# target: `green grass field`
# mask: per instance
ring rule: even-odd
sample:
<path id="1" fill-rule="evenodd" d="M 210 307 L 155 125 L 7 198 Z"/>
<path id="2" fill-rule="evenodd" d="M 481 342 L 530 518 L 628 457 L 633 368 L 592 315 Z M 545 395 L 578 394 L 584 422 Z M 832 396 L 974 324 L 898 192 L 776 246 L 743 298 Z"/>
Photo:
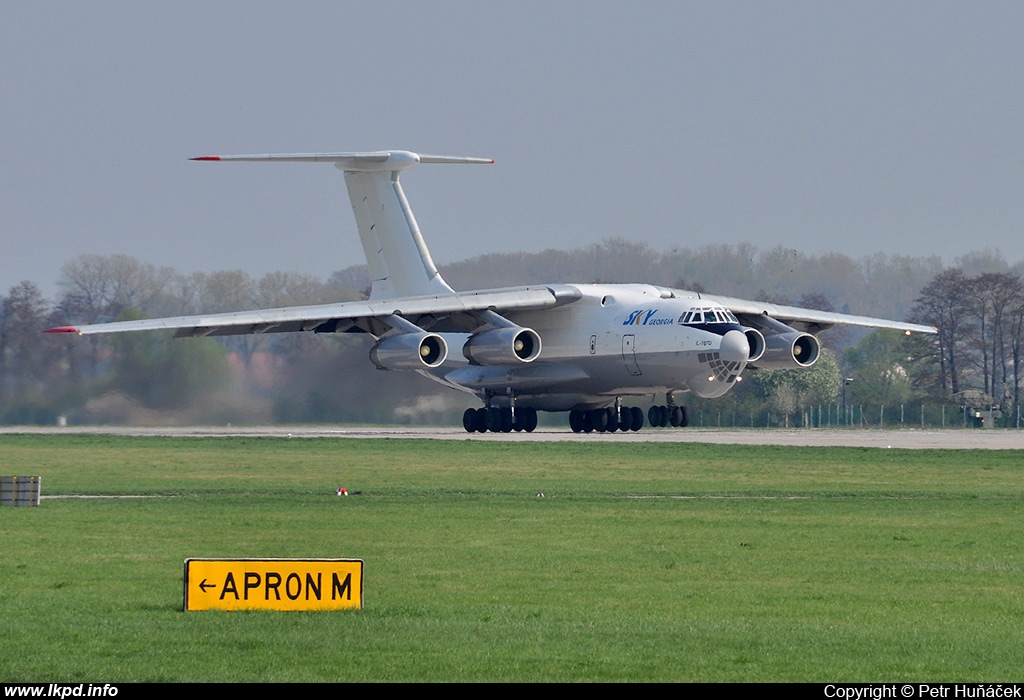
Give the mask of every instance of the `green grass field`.
<path id="1" fill-rule="evenodd" d="M 1024 452 L 791 448 L 641 443 L 505 443 L 465 441 L 244 438 L 148 438 L 0 435 L 0 474 L 42 474 L 44 496 L 63 494 L 155 496 L 147 498 L 47 498 L 39 508 L 0 508 L 0 681 L 45 681 L 1004 681 L 1018 679 L 1024 664 Z M 182 563 L 186 557 L 349 557 L 365 559 L 365 610 L 343 612 L 182 612 Z M 336 497 L 338 485 L 363 494 Z"/>

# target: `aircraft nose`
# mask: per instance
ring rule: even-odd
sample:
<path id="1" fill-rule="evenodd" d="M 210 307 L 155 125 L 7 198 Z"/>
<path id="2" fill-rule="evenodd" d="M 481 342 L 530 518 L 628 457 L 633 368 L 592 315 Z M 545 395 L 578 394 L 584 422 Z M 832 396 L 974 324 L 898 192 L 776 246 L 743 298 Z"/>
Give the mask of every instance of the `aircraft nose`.
<path id="1" fill-rule="evenodd" d="M 730 330 L 723 336 L 720 347 L 719 353 L 720 357 L 723 361 L 730 362 L 744 363 L 748 360 L 750 351 L 749 341 L 744 333 L 738 330 Z"/>

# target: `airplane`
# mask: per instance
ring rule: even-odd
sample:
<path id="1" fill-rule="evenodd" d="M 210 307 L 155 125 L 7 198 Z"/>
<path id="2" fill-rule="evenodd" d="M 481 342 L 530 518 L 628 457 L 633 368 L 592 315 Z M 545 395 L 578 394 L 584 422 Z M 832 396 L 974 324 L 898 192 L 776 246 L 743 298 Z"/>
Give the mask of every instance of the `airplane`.
<path id="1" fill-rule="evenodd" d="M 938 332 L 929 326 L 745 300 L 647 284 L 551 284 L 457 292 L 446 283 L 434 263 L 400 183 L 400 174 L 420 164 L 493 164 L 493 159 L 419 154 L 399 149 L 373 152 L 268 154 L 197 157 L 194 161 L 331 163 L 342 170 L 372 281 L 368 300 L 362 301 L 51 328 L 46 333 L 93 334 L 175 328 L 177 338 L 291 332 L 366 333 L 375 339 L 369 358 L 380 370 L 416 371 L 450 387 L 476 396 L 483 406 L 465 409 L 463 426 L 467 432 L 533 432 L 539 411 L 566 412 L 573 432 L 638 431 L 645 425 L 683 427 L 690 421 L 685 407 L 676 403 L 677 395 L 688 393 L 704 398 L 721 397 L 740 381 L 748 368 L 809 368 L 820 356 L 817 334 L 837 324 L 925 333 Z M 665 395 L 665 403 L 652 406 L 645 416 L 640 407 L 623 405 L 623 399 Z"/>

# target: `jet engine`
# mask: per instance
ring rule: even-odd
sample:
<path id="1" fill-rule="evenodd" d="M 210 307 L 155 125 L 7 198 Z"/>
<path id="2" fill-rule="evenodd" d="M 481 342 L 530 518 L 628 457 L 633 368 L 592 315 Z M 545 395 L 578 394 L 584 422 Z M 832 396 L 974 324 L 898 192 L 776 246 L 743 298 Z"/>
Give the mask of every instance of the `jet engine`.
<path id="1" fill-rule="evenodd" d="M 756 329 L 752 328 L 744 328 L 743 331 L 747 339 L 749 346 L 749 354 L 747 360 L 748 363 L 753 363 L 758 361 L 764 354 L 766 350 L 766 341 L 764 335 Z"/>
<path id="2" fill-rule="evenodd" d="M 780 369 L 807 368 L 814 364 L 818 358 L 820 349 L 818 340 L 812 335 L 794 330 L 790 332 L 769 334 L 765 338 L 765 348 L 763 354 L 756 362 L 752 361 L 752 366 L 764 369 Z"/>
<path id="3" fill-rule="evenodd" d="M 485 331 L 472 335 L 463 347 L 463 355 L 473 363 L 480 365 L 493 365 L 523 363 L 531 362 L 538 357 L 541 351 L 541 337 L 531 329 L 513 326 Z"/>
<path id="4" fill-rule="evenodd" d="M 370 351 L 370 358 L 378 368 L 395 370 L 424 369 L 438 367 L 447 359 L 448 347 L 444 339 L 439 335 L 431 333 L 402 333 L 381 339 Z"/>

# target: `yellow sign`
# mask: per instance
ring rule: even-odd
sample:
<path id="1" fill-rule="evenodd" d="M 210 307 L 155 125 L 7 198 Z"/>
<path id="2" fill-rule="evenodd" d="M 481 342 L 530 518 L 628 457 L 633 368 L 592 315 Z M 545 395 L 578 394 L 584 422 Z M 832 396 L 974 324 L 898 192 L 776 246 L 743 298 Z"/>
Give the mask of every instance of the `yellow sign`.
<path id="1" fill-rule="evenodd" d="M 215 610 L 316 610 L 361 609 L 363 605 L 363 561 L 356 559 L 185 559 L 184 611 Z"/>

